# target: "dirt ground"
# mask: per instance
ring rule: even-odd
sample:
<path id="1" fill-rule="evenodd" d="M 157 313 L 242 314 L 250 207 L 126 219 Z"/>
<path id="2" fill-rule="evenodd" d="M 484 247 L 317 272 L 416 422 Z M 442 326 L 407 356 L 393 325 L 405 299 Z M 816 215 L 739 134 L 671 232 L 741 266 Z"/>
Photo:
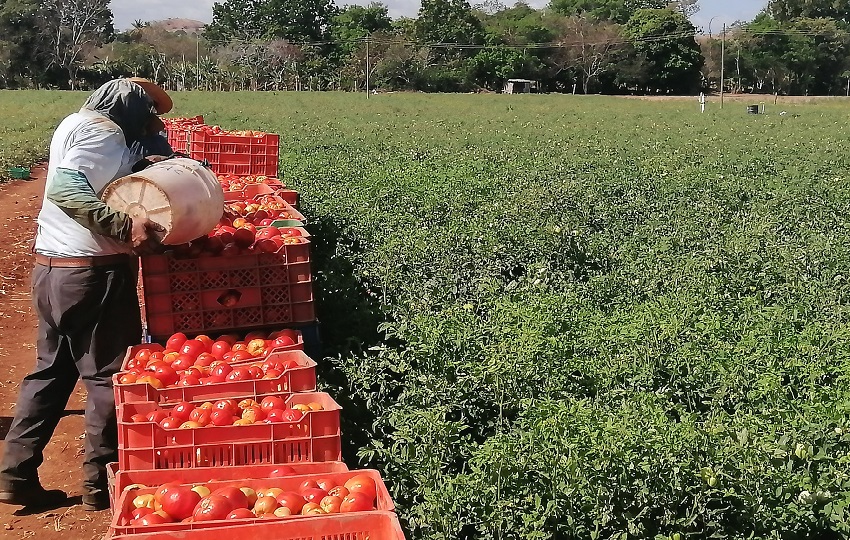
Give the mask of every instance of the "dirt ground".
<path id="1" fill-rule="evenodd" d="M 35 364 L 36 318 L 31 304 L 30 275 L 33 262 L 30 253 L 30 243 L 34 235 L 44 187 L 45 170 L 41 167 L 33 169 L 33 180 L 0 184 L 0 219 L 4 241 L 0 243 L 0 436 L 5 437 L 12 419 L 20 381 Z M 70 498 L 64 507 L 49 511 L 31 512 L 16 506 L 0 505 L 0 540 L 34 539 L 39 540 L 67 539 L 92 540 L 101 538 L 106 534 L 111 515 L 109 510 L 98 512 L 84 512 L 80 499 L 81 469 L 84 431 L 83 412 L 85 393 L 79 385 L 55 434 L 45 452 L 45 461 L 40 470 L 41 483 L 48 489 L 61 489 L 67 492 Z"/>

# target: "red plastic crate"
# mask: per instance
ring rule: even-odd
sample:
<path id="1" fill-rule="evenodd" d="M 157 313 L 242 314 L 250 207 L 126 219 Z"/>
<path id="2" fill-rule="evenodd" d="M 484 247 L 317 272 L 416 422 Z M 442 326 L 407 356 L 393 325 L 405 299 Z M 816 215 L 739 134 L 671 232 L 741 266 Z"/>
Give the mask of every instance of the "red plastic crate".
<path id="1" fill-rule="evenodd" d="M 315 320 L 309 238 L 300 243 L 283 245 L 278 252 L 222 257 L 179 258 L 171 254 L 145 256 L 141 259 L 142 275 L 142 289 L 148 333 L 157 341 L 164 341 L 174 332 L 201 333 L 270 327 Z"/>
<path id="2" fill-rule="evenodd" d="M 208 161 L 213 172 L 220 174 L 234 174 L 242 176 L 255 175 L 263 175 L 277 178 L 279 155 L 279 136 L 275 134 L 266 134 L 260 137 L 254 137 L 220 134 L 213 134 L 200 130 L 193 130 L 190 136 L 189 145 L 189 155 L 194 159 Z"/>
<path id="3" fill-rule="evenodd" d="M 301 484 L 307 480 L 327 479 L 334 485 L 342 485 L 351 478 L 358 475 L 368 476 L 375 481 L 376 491 L 375 510 L 357 513 L 376 512 L 391 512 L 395 510 L 394 504 L 378 471 L 369 469 L 337 472 L 328 472 L 287 476 L 276 478 L 240 478 L 217 481 L 202 481 L 201 483 L 211 490 L 229 486 L 248 487 L 256 490 L 275 487 L 287 491 L 298 492 Z M 137 496 L 153 494 L 160 485 L 156 484 L 146 488 L 134 489 L 121 492 L 116 502 L 111 524 L 111 529 L 117 534 L 144 534 L 157 530 L 179 531 L 193 529 L 193 523 L 172 523 L 149 527 L 129 525 L 130 514 L 134 508 L 132 501 Z M 224 520 L 195 524 L 207 528 L 225 525 L 257 523 L 260 518 L 249 518 L 242 520 Z M 197 483 L 183 480 L 179 471 L 172 471 L 170 482 L 176 481 L 188 485 Z M 289 516 L 280 520 L 306 519 L 301 516 Z M 248 474 L 247 468 L 241 468 L 243 474 Z M 328 514 L 320 517 L 332 517 L 337 514 Z"/>
<path id="4" fill-rule="evenodd" d="M 188 530 L 166 530 L 166 525 L 156 526 L 157 532 L 145 532 L 141 534 L 116 534 L 112 528 L 106 538 L 114 540 L 209 540 L 210 534 L 231 540 L 255 540 L 259 538 L 268 538 L 276 540 L 406 540 L 395 512 L 370 511 L 353 513 L 291 518 L 246 520 L 244 525 L 231 526 L 228 522 L 203 522 L 190 524 Z"/>
<path id="5" fill-rule="evenodd" d="M 107 476 L 110 501 L 114 511 L 118 497 L 127 487 L 138 484 L 150 487 L 154 487 L 176 479 L 182 483 L 193 484 L 248 479 L 267 479 L 282 476 L 276 472 L 283 466 L 279 465 L 258 465 L 209 468 L 203 467 L 187 469 L 123 471 L 118 468 L 119 463 L 115 462 L 107 465 Z M 294 475 L 310 475 L 345 472 L 350 469 L 342 462 L 305 462 L 286 465 L 294 470 Z"/>
<path id="6" fill-rule="evenodd" d="M 212 384 L 192 386 L 174 386 L 161 389 L 157 389 L 146 383 L 120 384 L 119 380 L 123 372 L 113 375 L 113 386 L 116 406 L 129 403 L 150 402 L 158 403 L 162 405 L 173 404 L 183 401 L 211 401 L 228 398 L 252 398 L 260 395 L 302 392 L 312 392 L 316 390 L 316 363 L 300 350 L 288 351 L 277 350 L 272 352 L 265 358 L 232 363 L 231 365 L 247 365 L 267 359 L 296 360 L 301 367 L 285 370 L 278 378 L 241 381 L 228 381 Z"/>
<path id="7" fill-rule="evenodd" d="M 201 115 L 189 118 L 162 118 L 166 128 L 166 136 L 169 144 L 175 152 L 188 153 L 188 144 L 192 127 L 204 124 L 204 119 Z"/>
<path id="8" fill-rule="evenodd" d="M 152 422 L 131 422 L 132 415 L 140 413 L 145 414 L 160 408 L 158 404 L 149 402 L 123 404 L 118 406 L 119 468 L 125 470 L 156 469 L 171 469 L 263 464 L 288 464 L 294 462 L 341 461 L 340 431 L 339 427 L 340 407 L 327 393 L 297 393 L 284 395 L 287 405 L 320 402 L 325 410 L 306 412 L 300 421 L 268 424 L 260 423 L 243 426 L 221 426 L 167 430 Z"/>

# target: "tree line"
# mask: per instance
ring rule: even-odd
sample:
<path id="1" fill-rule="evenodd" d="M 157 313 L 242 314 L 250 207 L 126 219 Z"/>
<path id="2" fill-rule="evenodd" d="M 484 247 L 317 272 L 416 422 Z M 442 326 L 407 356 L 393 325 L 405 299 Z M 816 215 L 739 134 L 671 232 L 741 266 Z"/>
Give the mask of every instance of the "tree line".
<path id="1" fill-rule="evenodd" d="M 493 0 L 471 6 L 466 0 L 423 0 L 417 17 L 391 19 L 384 4 L 338 7 L 330 0 L 224 0 L 213 7 L 213 21 L 199 34 L 166 31 L 161 25 L 137 21 L 131 30 L 116 33 L 107 0 L 0 0 L 0 88 L 91 88 L 112 77 L 130 75 L 149 77 L 172 89 L 239 90 L 361 90 L 366 89 L 455 92 L 483 90 L 500 91 L 508 78 L 536 80 L 541 91 L 586 93 L 678 94 L 720 90 L 721 56 L 725 56 L 723 88 L 732 92 L 840 95 L 850 94 L 850 3 L 827 0 L 771 0 L 755 19 L 704 35 L 688 19 L 700 8 L 695 0 L 552 0 L 546 8 L 537 10 L 521 2 L 510 7 Z"/>

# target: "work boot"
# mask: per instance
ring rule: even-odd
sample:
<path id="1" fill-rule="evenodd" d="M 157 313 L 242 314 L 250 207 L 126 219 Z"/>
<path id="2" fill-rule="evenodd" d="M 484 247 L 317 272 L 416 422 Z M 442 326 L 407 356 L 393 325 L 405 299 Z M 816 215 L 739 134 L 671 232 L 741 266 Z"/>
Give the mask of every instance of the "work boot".
<path id="1" fill-rule="evenodd" d="M 83 507 L 85 511 L 99 511 L 107 509 L 110 507 L 110 501 L 108 493 L 103 491 L 98 491 L 92 493 L 86 494 L 82 496 Z"/>
<path id="2" fill-rule="evenodd" d="M 58 490 L 46 490 L 41 485 L 37 484 L 30 487 L 17 487 L 0 490 L 0 503 L 27 507 L 28 508 L 55 508 L 67 501 L 67 495 L 64 491 Z"/>

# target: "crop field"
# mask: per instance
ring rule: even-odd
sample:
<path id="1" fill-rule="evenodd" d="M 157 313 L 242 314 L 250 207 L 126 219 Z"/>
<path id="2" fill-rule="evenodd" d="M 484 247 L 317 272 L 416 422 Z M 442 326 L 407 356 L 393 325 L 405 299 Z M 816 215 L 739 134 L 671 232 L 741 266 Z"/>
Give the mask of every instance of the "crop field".
<path id="1" fill-rule="evenodd" d="M 605 97 L 393 94 L 373 96 L 325 93 L 176 93 L 176 116 L 204 114 L 208 123 L 281 134 L 281 179 L 298 192 L 314 238 L 317 305 L 326 359 L 320 363 L 320 385 L 342 404 L 346 462 L 382 470 L 409 539 L 558 539 L 845 538 L 850 531 L 850 101 L 768 105 L 767 115 L 746 115 L 743 101 L 699 115 L 696 100 L 647 101 Z M 83 103 L 84 93 L 0 92 L 6 122 L 0 133 L 0 167 L 22 164 L 42 154 L 57 120 Z"/>

